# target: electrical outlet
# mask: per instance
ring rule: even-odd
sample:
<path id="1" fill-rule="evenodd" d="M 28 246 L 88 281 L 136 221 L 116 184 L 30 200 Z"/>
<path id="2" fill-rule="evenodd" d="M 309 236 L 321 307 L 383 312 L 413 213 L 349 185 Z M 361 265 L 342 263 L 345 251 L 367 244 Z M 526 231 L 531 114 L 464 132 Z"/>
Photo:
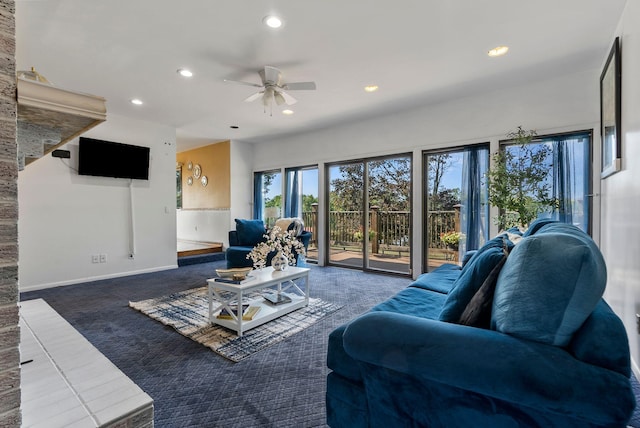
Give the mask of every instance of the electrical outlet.
<path id="1" fill-rule="evenodd" d="M 106 263 L 107 261 L 107 254 L 100 254 L 99 257 L 99 262 L 102 263 Z"/>
<path id="2" fill-rule="evenodd" d="M 92 263 L 98 263 L 100 262 L 99 255 L 97 254 L 95 254 L 91 256 Z"/>

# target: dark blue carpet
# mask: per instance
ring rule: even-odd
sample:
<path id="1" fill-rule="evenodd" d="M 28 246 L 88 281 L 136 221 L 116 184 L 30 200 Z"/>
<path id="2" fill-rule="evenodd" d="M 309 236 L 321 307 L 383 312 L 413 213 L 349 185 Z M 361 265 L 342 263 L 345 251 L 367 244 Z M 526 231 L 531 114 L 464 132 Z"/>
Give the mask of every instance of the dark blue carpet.
<path id="1" fill-rule="evenodd" d="M 310 277 L 311 295 L 329 302 L 343 304 L 343 308 L 325 317 L 317 323 L 284 341 L 258 352 L 238 363 L 232 362 L 128 306 L 128 302 L 147 299 L 206 285 L 206 279 L 215 276 L 215 268 L 225 267 L 225 261 L 184 266 L 174 270 L 99 281 L 25 293 L 20 296 L 22 300 L 43 298 L 108 358 L 155 400 L 155 427 L 325 427 L 325 413 L 326 352 L 328 334 L 335 328 L 406 287 L 411 281 L 407 278 L 377 275 L 346 269 L 313 267 Z"/>
<path id="2" fill-rule="evenodd" d="M 408 278 L 379 275 L 346 269 L 311 266 L 311 296 L 345 306 L 309 328 L 238 363 L 231 362 L 128 306 L 128 302 L 147 299 L 206 285 L 206 279 L 215 275 L 215 268 L 225 267 L 224 261 L 183 266 L 174 270 L 99 281 L 25 293 L 21 295 L 22 301 L 42 297 L 108 358 L 154 399 L 156 427 L 325 427 L 325 396 L 327 336 L 332 330 L 404 288 L 411 282 Z M 636 410 L 630 422 L 631 426 L 640 428 L 640 413 Z M 632 378 L 636 399 L 640 403 L 640 384 Z"/>
<path id="3" fill-rule="evenodd" d="M 631 381 L 635 397 L 636 397 L 636 408 L 628 425 L 636 428 L 640 428 L 640 410 L 638 406 L 640 402 L 640 384 L 634 375 L 631 376 Z"/>

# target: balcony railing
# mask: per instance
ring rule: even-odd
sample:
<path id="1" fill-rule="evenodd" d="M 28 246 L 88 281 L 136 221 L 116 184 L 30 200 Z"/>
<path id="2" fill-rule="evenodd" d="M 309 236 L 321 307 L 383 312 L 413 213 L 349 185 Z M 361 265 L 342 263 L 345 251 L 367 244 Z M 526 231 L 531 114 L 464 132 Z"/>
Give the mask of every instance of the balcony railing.
<path id="1" fill-rule="evenodd" d="M 411 211 L 384 211 L 374 208 L 368 212 L 370 228 L 368 232 L 368 237 L 373 254 L 389 249 L 408 252 L 411 238 Z M 329 211 L 329 240 L 331 246 L 352 247 L 361 247 L 365 237 L 362 228 L 363 211 Z M 429 248 L 446 248 L 439 238 L 443 232 L 459 231 L 459 210 L 449 211 L 429 211 L 427 215 L 426 236 Z M 315 209 L 303 212 L 303 219 L 306 230 L 312 233 L 311 243 L 317 242 L 317 212 Z"/>

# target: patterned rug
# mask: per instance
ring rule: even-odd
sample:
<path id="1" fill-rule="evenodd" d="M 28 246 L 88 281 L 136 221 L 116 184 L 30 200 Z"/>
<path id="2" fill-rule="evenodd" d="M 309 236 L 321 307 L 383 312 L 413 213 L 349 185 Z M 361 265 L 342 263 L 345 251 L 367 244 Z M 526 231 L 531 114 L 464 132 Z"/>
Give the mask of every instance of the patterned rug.
<path id="1" fill-rule="evenodd" d="M 237 362 L 260 350 L 283 340 L 312 325 L 328 314 L 336 311 L 342 307 L 316 298 L 310 298 L 308 306 L 297 310 L 245 332 L 242 337 L 238 337 L 235 332 L 220 326 L 208 324 L 208 306 L 207 287 L 188 290 L 157 298 L 135 302 L 129 302 L 129 306 L 164 324 L 172 327 L 184 336 L 204 345 L 228 359 Z M 248 295 L 247 300 L 256 296 Z"/>

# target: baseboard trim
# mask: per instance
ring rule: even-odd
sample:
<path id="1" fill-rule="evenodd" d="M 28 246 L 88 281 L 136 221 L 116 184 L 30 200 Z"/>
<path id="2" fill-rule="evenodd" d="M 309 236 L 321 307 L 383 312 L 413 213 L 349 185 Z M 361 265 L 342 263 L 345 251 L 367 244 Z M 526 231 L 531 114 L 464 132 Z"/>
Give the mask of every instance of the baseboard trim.
<path id="1" fill-rule="evenodd" d="M 140 274 L 157 272 L 179 268 L 177 264 L 169 265 L 131 271 L 114 273 L 112 274 L 80 278 L 71 280 L 25 286 L 19 286 L 19 292 L 25 292 L 34 291 L 57 287 L 102 280 L 122 277 Z"/>

